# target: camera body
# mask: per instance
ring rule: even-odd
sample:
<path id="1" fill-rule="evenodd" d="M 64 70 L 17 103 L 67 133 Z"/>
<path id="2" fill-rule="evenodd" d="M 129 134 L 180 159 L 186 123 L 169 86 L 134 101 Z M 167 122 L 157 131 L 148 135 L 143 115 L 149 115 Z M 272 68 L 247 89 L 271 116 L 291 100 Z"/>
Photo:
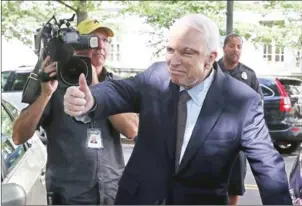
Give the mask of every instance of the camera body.
<path id="1" fill-rule="evenodd" d="M 51 61 L 57 62 L 57 75 L 52 78 L 47 78 L 47 74 L 44 73 L 44 76 L 38 75 L 41 81 L 48 81 L 52 79 L 57 79 L 61 85 L 68 86 L 73 86 L 78 85 L 78 80 L 81 73 L 84 73 L 88 84 L 90 84 L 92 79 L 92 70 L 90 58 L 88 56 L 78 55 L 74 54 L 76 50 L 85 50 L 98 47 L 98 37 L 91 35 L 82 35 L 75 29 L 70 26 L 70 22 L 74 20 L 74 14 L 73 17 L 69 19 L 63 19 L 58 22 L 54 16 L 41 28 L 37 30 L 37 32 L 34 37 L 35 41 L 35 52 L 38 56 L 44 60 L 47 56 L 51 56 Z M 51 23 L 52 20 L 55 23 Z"/>
<path id="2" fill-rule="evenodd" d="M 98 47 L 98 37 L 90 35 L 80 35 L 78 31 L 70 26 L 70 22 L 74 20 L 75 14 L 69 19 L 62 19 L 58 21 L 54 16 L 43 25 L 42 28 L 37 29 L 34 36 L 35 52 L 39 57 L 34 69 L 29 76 L 24 86 L 22 96 L 21 102 L 30 104 L 33 103 L 41 92 L 41 82 L 46 82 L 52 79 L 58 79 L 58 84 L 62 87 L 66 87 L 78 85 L 79 76 L 84 73 L 87 83 L 91 85 L 92 79 L 92 68 L 90 58 L 84 55 L 76 55 L 75 51 L 79 51 Z M 41 70 L 42 63 L 47 56 L 51 56 L 51 61 L 57 62 L 57 75 L 53 77 Z"/>

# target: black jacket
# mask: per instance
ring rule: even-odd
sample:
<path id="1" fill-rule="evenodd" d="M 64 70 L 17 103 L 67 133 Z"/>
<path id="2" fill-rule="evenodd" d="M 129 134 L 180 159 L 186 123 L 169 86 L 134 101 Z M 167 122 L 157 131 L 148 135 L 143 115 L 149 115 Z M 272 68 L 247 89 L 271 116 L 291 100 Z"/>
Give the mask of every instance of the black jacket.
<path id="1" fill-rule="evenodd" d="M 223 63 L 223 58 L 221 58 L 218 62 L 219 65 L 223 72 L 227 73 L 228 74 L 238 80 L 245 83 L 251 87 L 253 89 L 260 95 L 262 100 L 263 100 L 263 94 L 257 78 L 255 73 L 252 69 L 241 63 L 237 63 L 239 64 L 234 69 L 230 70 L 226 70 Z"/>

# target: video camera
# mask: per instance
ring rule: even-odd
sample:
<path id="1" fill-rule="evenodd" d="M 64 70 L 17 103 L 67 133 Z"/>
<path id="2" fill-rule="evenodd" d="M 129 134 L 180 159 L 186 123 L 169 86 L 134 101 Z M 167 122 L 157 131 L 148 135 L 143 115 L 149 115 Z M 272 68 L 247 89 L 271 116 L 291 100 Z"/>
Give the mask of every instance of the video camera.
<path id="1" fill-rule="evenodd" d="M 75 14 L 69 19 L 62 19 L 58 21 L 53 15 L 42 28 L 37 29 L 34 38 L 35 52 L 38 56 L 38 61 L 32 73 L 31 73 L 23 90 L 22 102 L 27 103 L 32 103 L 37 96 L 37 94 L 40 90 L 40 82 L 46 82 L 54 79 L 58 80 L 59 85 L 70 86 L 78 85 L 78 82 L 80 74 L 84 73 L 88 84 L 90 84 L 92 80 L 92 70 L 90 58 L 88 56 L 78 55 L 75 54 L 75 50 L 84 50 L 98 47 L 98 37 L 91 35 L 82 35 L 75 29 L 70 26 L 70 22 L 74 21 Z M 57 62 L 57 75 L 54 77 L 49 77 L 49 75 L 41 70 L 41 65 L 43 61 L 48 56 L 52 57 L 50 61 Z"/>

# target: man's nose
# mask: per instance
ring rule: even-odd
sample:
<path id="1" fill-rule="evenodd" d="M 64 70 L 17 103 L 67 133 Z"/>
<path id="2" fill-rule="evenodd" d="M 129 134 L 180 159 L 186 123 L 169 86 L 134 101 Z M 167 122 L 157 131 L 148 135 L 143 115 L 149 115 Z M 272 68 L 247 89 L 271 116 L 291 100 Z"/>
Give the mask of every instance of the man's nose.
<path id="1" fill-rule="evenodd" d="M 104 48 L 108 41 L 106 38 L 98 38 L 98 48 L 100 49 Z"/>
<path id="2" fill-rule="evenodd" d="M 104 46 L 104 42 L 100 37 L 98 40 L 98 49 L 102 49 Z"/>
<path id="3" fill-rule="evenodd" d="M 235 51 L 238 52 L 240 51 L 240 48 L 239 47 L 235 47 Z"/>
<path id="4" fill-rule="evenodd" d="M 181 64 L 181 60 L 180 59 L 176 53 L 172 54 L 171 53 L 170 60 L 170 64 L 174 66 L 176 66 L 180 64 Z"/>

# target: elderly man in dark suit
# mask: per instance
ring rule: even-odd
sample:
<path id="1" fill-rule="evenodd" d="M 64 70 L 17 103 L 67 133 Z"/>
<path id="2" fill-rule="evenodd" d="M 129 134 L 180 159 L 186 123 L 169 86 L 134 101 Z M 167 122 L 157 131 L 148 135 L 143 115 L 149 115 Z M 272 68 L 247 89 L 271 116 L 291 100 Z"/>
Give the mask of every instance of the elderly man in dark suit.
<path id="1" fill-rule="evenodd" d="M 93 118 L 104 118 L 110 115 L 125 112 L 134 112 L 140 114 L 138 140 L 120 181 L 115 204 L 175 204 L 179 205 L 194 204 L 200 205 L 207 204 L 228 204 L 228 182 L 232 165 L 240 150 L 244 151 L 250 164 L 259 188 L 263 204 L 291 204 L 283 158 L 273 147 L 263 116 L 260 96 L 245 84 L 223 73 L 215 61 L 219 44 L 219 30 L 214 22 L 201 14 L 190 14 L 181 18 L 174 23 L 170 30 L 167 49 L 166 62 L 155 63 L 143 73 L 129 79 L 106 82 L 88 88 L 83 75 L 79 79 L 80 83 L 78 87 L 70 87 L 64 97 L 64 111 L 71 116 L 77 116 L 87 114 Z"/>

